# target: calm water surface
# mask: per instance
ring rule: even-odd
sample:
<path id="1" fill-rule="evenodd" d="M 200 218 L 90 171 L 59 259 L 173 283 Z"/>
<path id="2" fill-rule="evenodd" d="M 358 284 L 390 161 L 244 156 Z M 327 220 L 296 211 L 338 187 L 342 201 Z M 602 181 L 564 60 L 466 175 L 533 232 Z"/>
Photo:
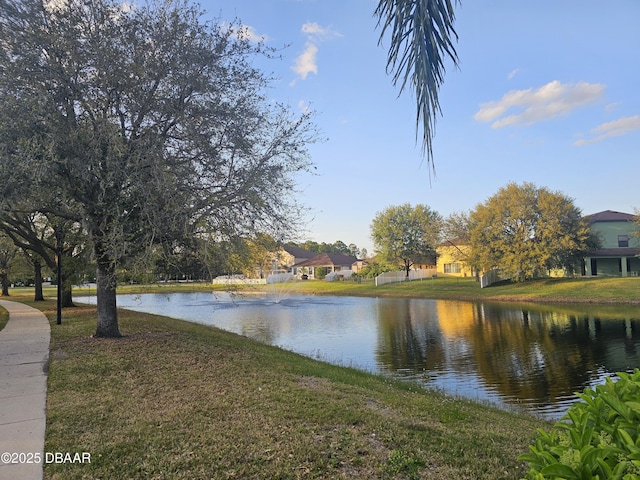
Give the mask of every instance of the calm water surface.
<path id="1" fill-rule="evenodd" d="M 549 418 L 559 418 L 576 398 L 573 393 L 603 382 L 606 376 L 640 367 L 640 311 L 608 308 L 605 315 L 595 316 L 589 313 L 589 307 L 577 307 L 476 303 L 442 300 L 285 295 L 276 291 L 265 295 L 237 295 L 225 293 L 197 293 L 118 295 L 118 307 L 159 314 L 213 326 L 329 362 L 414 380 L 425 386 L 474 399 L 493 402 L 501 406 L 527 410 Z M 95 297 L 81 297 L 76 301 L 95 303 Z"/>

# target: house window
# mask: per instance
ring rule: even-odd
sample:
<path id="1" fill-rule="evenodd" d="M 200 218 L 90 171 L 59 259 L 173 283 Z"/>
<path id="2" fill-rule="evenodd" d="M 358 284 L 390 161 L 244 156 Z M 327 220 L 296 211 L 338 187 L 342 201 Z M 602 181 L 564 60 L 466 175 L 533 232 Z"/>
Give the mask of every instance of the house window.
<path id="1" fill-rule="evenodd" d="M 457 263 L 452 263 L 454 264 L 444 264 L 444 273 L 460 273 L 461 271 L 461 264 Z"/>
<path id="2" fill-rule="evenodd" d="M 627 235 L 618 235 L 618 247 L 628 247 L 629 245 L 629 236 Z"/>

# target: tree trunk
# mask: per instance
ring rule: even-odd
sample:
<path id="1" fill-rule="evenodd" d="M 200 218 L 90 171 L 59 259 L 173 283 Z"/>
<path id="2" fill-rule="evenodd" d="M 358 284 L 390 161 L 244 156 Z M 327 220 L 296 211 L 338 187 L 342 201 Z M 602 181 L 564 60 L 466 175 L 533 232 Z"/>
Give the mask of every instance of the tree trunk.
<path id="1" fill-rule="evenodd" d="M 71 281 L 65 278 L 63 273 L 63 279 L 62 288 L 63 286 L 62 295 L 62 307 L 66 308 L 71 307 L 75 307 L 72 296 L 72 286 Z"/>
<path id="2" fill-rule="evenodd" d="M 43 290 L 42 265 L 39 259 L 33 259 L 34 272 L 35 294 L 34 301 L 44 301 Z"/>
<path id="3" fill-rule="evenodd" d="M 1 291 L 1 296 L 9 296 L 9 282 L 8 275 L 6 272 L 2 272 L 0 275 Z"/>
<path id="4" fill-rule="evenodd" d="M 113 263 L 108 260 L 98 259 L 97 274 L 97 309 L 98 313 L 97 326 L 95 337 L 116 338 L 121 337 L 119 330 L 116 303 L 116 290 L 115 267 Z"/>

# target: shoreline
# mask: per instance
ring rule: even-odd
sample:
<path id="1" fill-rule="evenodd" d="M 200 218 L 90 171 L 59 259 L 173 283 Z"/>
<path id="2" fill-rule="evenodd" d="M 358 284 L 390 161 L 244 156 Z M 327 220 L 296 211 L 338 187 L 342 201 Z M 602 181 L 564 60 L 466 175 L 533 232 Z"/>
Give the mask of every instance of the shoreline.
<path id="1" fill-rule="evenodd" d="M 473 279 L 456 277 L 440 277 L 432 280 L 417 280 L 410 282 L 403 282 L 376 287 L 371 280 L 360 283 L 347 281 L 327 282 L 320 280 L 295 281 L 286 287 L 287 293 L 300 294 L 437 299 L 476 302 L 492 302 L 574 305 L 634 307 L 640 305 L 640 278 L 631 277 L 583 278 L 548 278 L 519 283 L 509 283 L 505 282 L 483 289 Z M 224 285 L 193 282 L 195 283 L 170 283 L 138 285 L 118 285 L 118 293 L 163 293 L 198 291 L 228 291 L 249 294 L 256 292 L 269 292 L 269 285 Z M 86 294 L 96 290 L 76 288 L 73 293 Z"/>

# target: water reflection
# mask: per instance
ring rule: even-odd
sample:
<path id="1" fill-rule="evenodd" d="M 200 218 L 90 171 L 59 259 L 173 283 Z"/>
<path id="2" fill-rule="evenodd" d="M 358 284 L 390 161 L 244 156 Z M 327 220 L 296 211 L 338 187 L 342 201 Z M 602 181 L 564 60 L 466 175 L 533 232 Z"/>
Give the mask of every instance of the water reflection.
<path id="1" fill-rule="evenodd" d="M 503 402 L 533 408 L 539 413 L 554 417 L 565 410 L 575 399 L 574 392 L 604 381 L 604 377 L 618 371 L 628 371 L 640 365 L 638 319 L 613 317 L 603 318 L 590 315 L 556 311 L 546 307 L 469 303 L 446 301 L 404 300 L 396 299 L 379 305 L 378 314 L 381 329 L 378 350 L 379 363 L 388 371 L 395 372 L 450 390 L 449 386 L 441 380 L 441 375 L 468 378 L 466 389 L 464 380 L 458 380 L 457 386 L 466 396 L 476 383 L 485 391 L 477 393 L 480 398 L 493 398 L 496 394 Z"/>
<path id="2" fill-rule="evenodd" d="M 328 361 L 416 380 L 425 385 L 468 397 L 521 407 L 551 418 L 558 418 L 575 399 L 574 392 L 602 382 L 605 376 L 639 367 L 640 319 L 637 309 L 473 303 L 441 300 L 339 297 L 290 296 L 277 303 L 256 295 L 201 294 L 118 296 L 118 303 L 121 307 L 166 315 L 211 325 Z"/>

